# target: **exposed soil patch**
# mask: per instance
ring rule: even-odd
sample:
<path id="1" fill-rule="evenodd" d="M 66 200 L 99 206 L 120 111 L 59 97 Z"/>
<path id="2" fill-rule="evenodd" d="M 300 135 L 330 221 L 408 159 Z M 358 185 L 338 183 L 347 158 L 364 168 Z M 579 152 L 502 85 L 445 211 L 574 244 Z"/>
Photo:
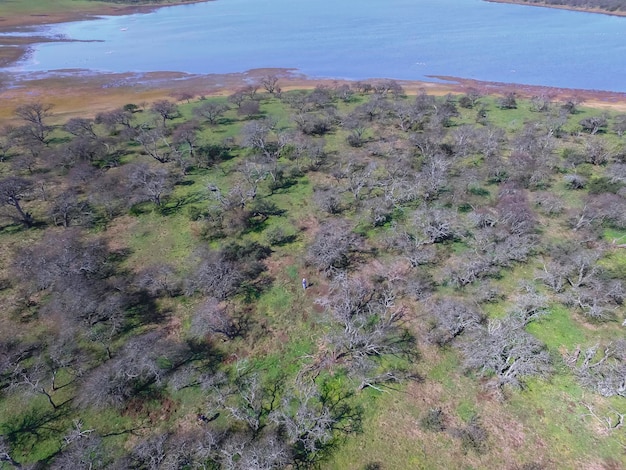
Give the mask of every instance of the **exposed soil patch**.
<path id="1" fill-rule="evenodd" d="M 138 399 L 130 400 L 128 404 L 124 409 L 122 413 L 124 415 L 135 419 L 147 415 L 150 422 L 154 424 L 158 423 L 160 421 L 165 421 L 169 419 L 171 415 L 177 411 L 177 403 L 167 397 L 161 401 L 159 406 L 153 409 L 148 409 L 153 406 L 148 402 Z"/>

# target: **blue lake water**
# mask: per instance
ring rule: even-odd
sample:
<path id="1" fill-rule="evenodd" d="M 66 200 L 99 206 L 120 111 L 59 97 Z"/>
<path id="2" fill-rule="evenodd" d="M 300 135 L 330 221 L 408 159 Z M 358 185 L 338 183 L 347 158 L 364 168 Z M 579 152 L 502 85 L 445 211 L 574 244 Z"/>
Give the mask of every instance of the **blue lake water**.
<path id="1" fill-rule="evenodd" d="M 6 70 L 13 72 L 50 71 L 64 69 L 85 69 L 110 72 L 177 71 L 192 73 L 226 73 L 266 67 L 293 68 L 308 76 L 359 79 L 382 77 L 412 80 L 429 80 L 428 76 L 452 76 L 484 80 L 572 88 L 626 91 L 626 18 L 517 5 L 489 3 L 478 0 L 294 0 L 217 0 L 213 2 L 162 8 L 151 13 L 99 19 L 49 26 L 44 33 L 81 41 L 38 44 L 27 59 Z"/>

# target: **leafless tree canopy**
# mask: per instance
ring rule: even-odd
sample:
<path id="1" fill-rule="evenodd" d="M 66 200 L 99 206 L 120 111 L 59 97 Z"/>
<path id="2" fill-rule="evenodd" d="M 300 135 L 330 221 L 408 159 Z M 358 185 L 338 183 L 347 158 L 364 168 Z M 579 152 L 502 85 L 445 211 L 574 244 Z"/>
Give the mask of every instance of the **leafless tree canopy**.
<path id="1" fill-rule="evenodd" d="M 319 270 L 330 275 L 334 272 L 344 270 L 351 264 L 351 254 L 362 246 L 362 241 L 358 235 L 354 234 L 351 230 L 345 223 L 335 222 L 329 222 L 322 227 L 309 248 L 307 258 L 307 262 Z"/>
<path id="2" fill-rule="evenodd" d="M 464 364 L 470 370 L 476 371 L 479 375 L 490 378 L 495 386 L 500 387 L 507 385 L 515 387 L 522 387 L 524 378 L 532 376 L 547 377 L 552 371 L 551 359 L 545 345 L 523 329 L 525 324 L 514 316 L 510 315 L 500 320 L 492 320 L 487 326 L 476 329 L 468 335 L 458 345 L 464 356 Z"/>

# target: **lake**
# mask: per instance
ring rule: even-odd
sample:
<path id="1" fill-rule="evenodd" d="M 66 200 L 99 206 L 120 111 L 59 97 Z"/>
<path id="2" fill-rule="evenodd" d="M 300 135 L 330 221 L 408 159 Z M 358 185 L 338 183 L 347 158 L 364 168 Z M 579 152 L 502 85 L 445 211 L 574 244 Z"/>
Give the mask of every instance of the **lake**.
<path id="1" fill-rule="evenodd" d="M 359 79 L 380 77 L 413 80 L 433 80 L 430 76 L 453 76 L 480 80 L 626 92 L 626 18 L 536 7 L 482 2 L 478 0 L 221 0 L 213 2 L 162 8 L 151 13 L 98 19 L 48 26 L 43 32 L 50 36 L 60 36 L 77 41 L 37 44 L 28 58 L 5 70 L 11 72 L 34 72 L 75 69 L 109 72 L 177 71 L 198 74 L 240 72 L 256 68 L 292 68 L 312 77 Z"/>

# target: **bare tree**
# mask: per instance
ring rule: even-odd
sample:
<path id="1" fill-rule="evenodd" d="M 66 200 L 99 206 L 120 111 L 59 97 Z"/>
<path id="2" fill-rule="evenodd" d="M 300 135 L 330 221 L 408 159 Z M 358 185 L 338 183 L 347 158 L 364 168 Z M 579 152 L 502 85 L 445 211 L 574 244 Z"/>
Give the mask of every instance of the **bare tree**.
<path id="1" fill-rule="evenodd" d="M 439 153 L 427 154 L 426 158 L 417 182 L 421 194 L 424 199 L 431 201 L 437 199 L 442 191 L 448 183 L 448 176 L 451 166 L 451 162 Z"/>
<path id="2" fill-rule="evenodd" d="M 461 441 L 462 448 L 466 452 L 470 450 L 480 453 L 486 452 L 488 435 L 486 429 L 481 425 L 477 416 L 473 416 L 466 425 L 460 428 L 452 429 L 450 434 Z"/>
<path id="3" fill-rule="evenodd" d="M 309 249 L 306 260 L 310 264 L 320 270 L 330 275 L 338 270 L 344 270 L 350 265 L 350 255 L 353 251 L 357 250 L 362 243 L 360 237 L 353 233 L 348 226 L 337 221 L 338 222 L 328 223 L 319 231 Z"/>
<path id="4" fill-rule="evenodd" d="M 536 219 L 528 200 L 527 191 L 519 188 L 512 184 L 505 184 L 501 189 L 499 193 L 496 208 L 498 212 L 500 221 L 507 229 L 511 233 L 520 235 L 532 233 L 535 229 Z"/>
<path id="5" fill-rule="evenodd" d="M 404 326 L 405 309 L 395 303 L 396 294 L 392 287 L 387 283 L 376 290 L 361 278 L 350 278 L 344 273 L 335 278 L 329 296 L 318 300 L 325 308 L 329 320 L 334 327 L 324 338 L 324 342 L 312 369 L 330 368 L 341 365 L 351 376 L 358 378 L 361 382 L 360 388 L 369 387 L 380 388 L 376 385 L 387 382 L 396 382 L 407 378 L 406 374 L 388 367 L 381 370 L 379 360 L 386 355 L 394 355 L 412 357 L 414 353 L 414 339 Z"/>
<path id="6" fill-rule="evenodd" d="M 197 291 L 221 299 L 225 299 L 234 292 L 244 279 L 244 273 L 239 269 L 234 261 L 225 259 L 222 253 L 215 251 L 207 251 L 199 251 L 194 257 L 197 265 L 193 274 L 187 280 L 186 291 L 189 296 Z"/>
<path id="7" fill-rule="evenodd" d="M 168 450 L 166 445 L 168 437 L 167 433 L 159 433 L 140 441 L 131 451 L 130 456 L 131 464 L 133 468 L 145 468 L 151 470 L 161 469 L 167 457 Z"/>
<path id="8" fill-rule="evenodd" d="M 159 115 L 162 119 L 162 126 L 166 128 L 166 121 L 176 119 L 180 114 L 178 108 L 176 104 L 168 100 L 159 100 L 154 102 L 151 108 L 151 111 Z"/>
<path id="9" fill-rule="evenodd" d="M 457 219 L 457 215 L 453 212 L 447 209 L 437 209 L 425 208 L 417 211 L 413 214 L 413 223 L 417 231 L 417 242 L 421 244 L 426 244 L 441 243 L 455 238 L 458 234 Z"/>
<path id="10" fill-rule="evenodd" d="M 313 383 L 296 383 L 283 397 L 280 407 L 270 414 L 270 420 L 283 428 L 286 434 L 286 439 L 294 449 L 294 459 L 301 461 L 312 461 L 319 452 L 323 450 L 333 441 L 336 429 L 346 423 L 341 423 L 340 416 L 334 415 L 332 409 Z"/>
<path id="11" fill-rule="evenodd" d="M 128 174 L 128 183 L 133 193 L 135 202 L 152 201 L 156 206 L 161 207 L 163 203 L 163 198 L 167 196 L 173 187 L 173 182 L 167 169 L 163 168 L 154 168 L 146 163 L 137 163 L 129 167 Z"/>
<path id="12" fill-rule="evenodd" d="M 592 116 L 582 119 L 579 123 L 584 131 L 589 132 L 592 136 L 604 130 L 608 125 L 608 121 L 606 115 L 602 115 L 598 116 Z"/>
<path id="13" fill-rule="evenodd" d="M 182 346 L 164 337 L 162 333 L 153 331 L 132 338 L 109 360 L 89 373 L 84 380 L 77 398 L 79 405 L 103 408 L 108 406 L 121 407 L 130 398 L 140 391 L 148 387 L 161 385 L 169 369 L 184 359 L 186 352 Z"/>
<path id="14" fill-rule="evenodd" d="M 99 138 L 94 129 L 95 122 L 91 119 L 76 117 L 78 118 L 72 118 L 65 123 L 64 128 L 67 132 L 77 137 L 84 136 L 90 138 Z"/>
<path id="15" fill-rule="evenodd" d="M 183 153 L 187 152 L 190 158 L 196 158 L 196 150 L 198 139 L 197 133 L 199 129 L 199 125 L 196 121 L 192 120 L 177 126 L 172 135 L 173 144 L 178 146 L 180 152 Z"/>
<path id="16" fill-rule="evenodd" d="M 276 432 L 267 432 L 258 438 L 254 438 L 247 435 L 235 434 L 225 440 L 220 449 L 221 458 L 219 460 L 222 467 L 228 470 L 245 470 L 249 469 L 268 470 L 285 467 L 291 463 L 292 457 L 287 445 Z"/>
<path id="17" fill-rule="evenodd" d="M 261 155 L 267 159 L 273 161 L 277 159 L 288 142 L 285 134 L 274 132 L 275 122 L 269 118 L 261 121 L 248 122 L 241 130 L 242 142 L 244 146 Z"/>
<path id="18" fill-rule="evenodd" d="M 52 105 L 39 102 L 33 102 L 35 103 L 25 104 L 18 107 L 14 110 L 15 115 L 27 123 L 25 129 L 38 141 L 43 144 L 47 144 L 47 139 L 51 131 L 51 127 L 44 122 L 51 114 Z"/>
<path id="19" fill-rule="evenodd" d="M 335 189 L 328 188 L 330 189 L 319 189 L 314 192 L 313 200 L 317 205 L 320 209 L 329 214 L 337 214 L 341 213 L 343 209 L 343 205 L 340 192 Z"/>
<path id="20" fill-rule="evenodd" d="M 36 363 L 32 366 L 28 368 L 22 367 L 17 370 L 10 388 L 17 389 L 24 393 L 33 395 L 38 394 L 44 395 L 49 403 L 55 411 L 60 405 L 55 402 L 53 398 L 54 376 L 50 377 L 46 366 L 41 357 L 39 357 Z"/>
<path id="21" fill-rule="evenodd" d="M 77 419 L 73 423 L 73 427 L 64 437 L 61 453 L 55 457 L 52 463 L 51 468 L 55 470 L 70 470 L 80 468 L 103 468 L 111 463 L 111 458 L 104 449 L 102 438 L 96 433 L 94 429 L 85 429 L 81 420 Z"/>
<path id="22" fill-rule="evenodd" d="M 342 119 L 342 127 L 350 132 L 347 138 L 348 144 L 353 147 L 361 147 L 364 143 L 364 135 L 368 129 L 368 122 L 364 118 L 362 114 L 359 110 L 355 110 Z"/>
<path id="23" fill-rule="evenodd" d="M 119 108 L 111 111 L 97 114 L 94 122 L 97 124 L 102 124 L 108 128 L 111 133 L 118 133 L 123 131 L 123 135 L 132 136 L 134 130 L 132 125 L 133 115 L 132 111 L 123 108 Z"/>
<path id="24" fill-rule="evenodd" d="M 433 324 L 429 334 L 429 340 L 443 347 L 465 332 L 470 332 L 484 324 L 485 316 L 474 308 L 458 300 L 451 298 L 444 298 L 431 304 L 428 310 L 433 320 Z"/>
<path id="25" fill-rule="evenodd" d="M 516 94 L 513 92 L 509 92 L 504 95 L 498 99 L 498 106 L 502 109 L 516 109 L 517 107 Z"/>
<path id="26" fill-rule="evenodd" d="M 469 87 L 466 91 L 464 95 L 459 99 L 459 103 L 461 107 L 471 109 L 478 105 L 479 101 L 485 95 L 477 89 Z"/>
<path id="27" fill-rule="evenodd" d="M 522 387 L 524 377 L 536 376 L 547 377 L 552 371 L 550 355 L 542 343 L 523 329 L 524 323 L 513 316 L 508 316 L 502 319 L 490 321 L 487 327 L 476 329 L 459 343 L 459 347 L 463 353 L 465 358 L 464 362 L 466 367 L 484 377 L 493 377 L 492 384 L 498 387 L 509 385 L 516 387 Z"/>
<path id="28" fill-rule="evenodd" d="M 227 339 L 231 340 L 243 334 L 247 326 L 247 319 L 241 315 L 237 315 L 232 312 L 233 307 L 221 302 L 215 298 L 209 298 L 200 305 L 196 311 L 191 323 L 191 335 L 201 338 L 210 333 L 223 335 Z"/>
<path id="29" fill-rule="evenodd" d="M 270 94 L 274 94 L 280 91 L 280 87 L 278 87 L 278 80 L 279 80 L 278 76 L 272 74 L 266 76 L 261 79 L 261 83 L 265 90 Z"/>
<path id="30" fill-rule="evenodd" d="M 336 173 L 341 175 L 345 181 L 345 189 L 352 194 L 355 204 L 361 199 L 361 194 L 373 184 L 373 174 L 378 166 L 373 162 L 368 163 L 364 162 L 357 162 L 357 158 L 349 158 L 349 161 L 344 165 Z"/>
<path id="31" fill-rule="evenodd" d="M 251 100 L 247 99 L 241 102 L 237 110 L 237 116 L 244 116 L 250 119 L 254 116 L 260 115 L 260 103 L 256 100 Z"/>
<path id="32" fill-rule="evenodd" d="M 203 103 L 199 106 L 194 109 L 194 114 L 205 119 L 209 124 L 213 126 L 218 124 L 219 120 L 223 115 L 229 108 L 227 104 L 219 102 L 213 101 L 208 101 Z"/>
<path id="33" fill-rule="evenodd" d="M 566 358 L 566 363 L 571 367 L 581 383 L 605 397 L 616 396 L 626 397 L 626 343 L 623 339 L 603 346 L 597 344 L 581 352 L 580 346 Z"/>
<path id="34" fill-rule="evenodd" d="M 301 132 L 306 135 L 325 135 L 333 129 L 336 123 L 336 117 L 334 111 L 325 109 L 316 111 L 298 112 L 293 116 L 293 120 Z"/>
<path id="35" fill-rule="evenodd" d="M 141 144 L 146 154 L 153 158 L 160 163 L 165 163 L 171 160 L 171 146 L 162 128 L 158 128 L 148 129 L 143 127 L 139 129 L 138 133 L 135 137 L 135 141 Z"/>
<path id="36" fill-rule="evenodd" d="M 621 114 L 616 116 L 615 116 L 613 120 L 613 129 L 617 134 L 620 137 L 622 137 L 626 131 L 626 114 Z"/>
<path id="37" fill-rule="evenodd" d="M 19 221 L 27 227 L 31 226 L 35 223 L 31 213 L 24 210 L 21 203 L 22 199 L 30 192 L 33 186 L 32 181 L 19 177 L 11 176 L 0 180 L 0 205 L 5 205 L 14 208 L 18 215 L 19 216 L 14 218 Z"/>
<path id="38" fill-rule="evenodd" d="M 598 139 L 596 135 L 592 137 L 585 139 L 585 157 L 586 162 L 596 165 L 602 165 L 610 161 L 616 150 L 608 146 L 604 140 Z"/>
<path id="39" fill-rule="evenodd" d="M 136 279 L 136 283 L 138 287 L 154 297 L 162 296 L 166 295 L 172 297 L 180 294 L 181 290 L 181 280 L 175 268 L 167 263 L 160 263 L 158 264 L 144 267 L 137 275 Z"/>
<path id="40" fill-rule="evenodd" d="M 223 391 L 221 399 L 224 407 L 229 413 L 232 418 L 245 424 L 254 437 L 258 437 L 269 422 L 269 416 L 277 408 L 282 384 L 279 379 L 270 384 L 264 384 L 259 374 L 253 371 L 245 364 L 240 363 L 237 369 L 237 374 L 230 389 Z"/>
<path id="41" fill-rule="evenodd" d="M 49 214 L 52 220 L 55 225 L 61 225 L 66 228 L 73 224 L 80 225 L 84 225 L 88 223 L 92 216 L 92 212 L 87 202 L 80 199 L 77 193 L 73 190 L 68 190 L 57 196 L 50 207 Z"/>
<path id="42" fill-rule="evenodd" d="M 220 450 L 225 436 L 221 433 L 206 427 L 200 431 L 196 429 L 169 435 L 166 444 L 166 454 L 162 464 L 161 468 L 171 470 L 188 467 L 202 469 L 211 464 L 216 464 L 220 459 Z"/>
<path id="43" fill-rule="evenodd" d="M 123 210 L 127 205 L 128 196 L 127 193 L 127 186 L 118 172 L 108 172 L 93 181 L 88 190 L 88 199 L 92 206 L 97 209 L 100 215 L 105 219 L 111 220 Z"/>
<path id="44" fill-rule="evenodd" d="M 0 162 L 4 162 L 9 155 L 11 150 L 16 144 L 14 129 L 12 126 L 4 126 L 0 131 Z"/>
<path id="45" fill-rule="evenodd" d="M 228 101 L 234 104 L 239 108 L 244 101 L 248 99 L 248 98 L 245 93 L 241 90 L 238 90 L 232 94 L 227 97 Z"/>

